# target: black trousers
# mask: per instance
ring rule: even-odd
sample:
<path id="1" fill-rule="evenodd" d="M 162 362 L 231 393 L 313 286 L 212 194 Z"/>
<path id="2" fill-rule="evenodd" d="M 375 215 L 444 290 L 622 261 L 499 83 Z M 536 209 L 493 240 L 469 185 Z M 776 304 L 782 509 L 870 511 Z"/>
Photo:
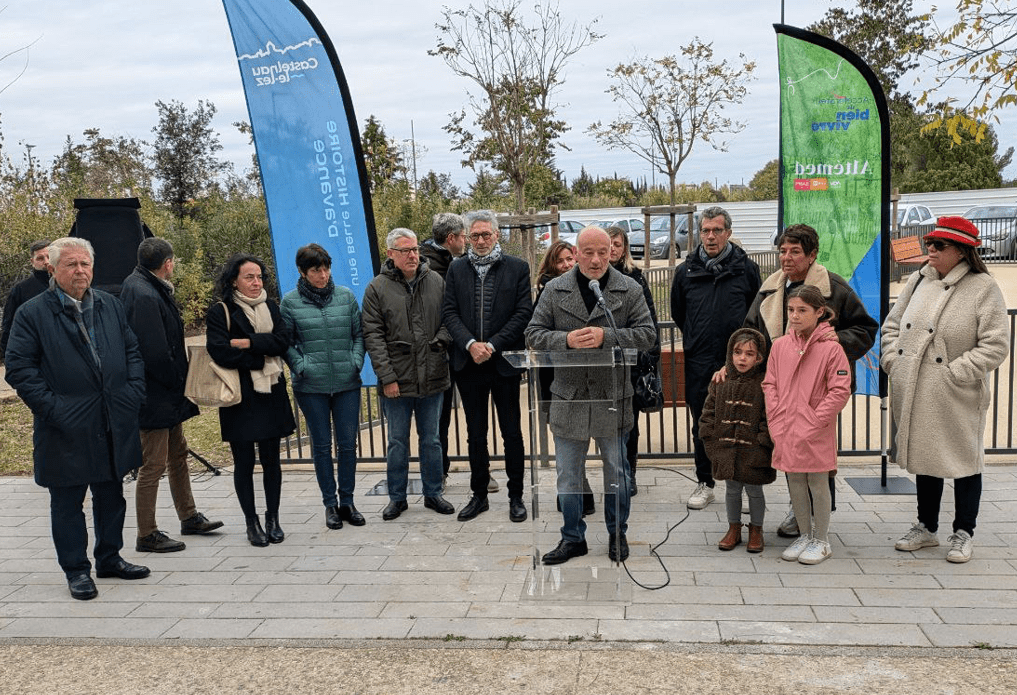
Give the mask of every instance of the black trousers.
<path id="1" fill-rule="evenodd" d="M 229 441 L 234 461 L 234 488 L 246 520 L 252 520 L 258 516 L 256 512 L 253 476 L 256 461 L 255 450 L 256 445 L 263 473 L 263 481 L 267 513 L 277 515 L 280 503 L 282 478 L 280 458 L 280 438 L 276 437 L 258 441 Z"/>
<path id="2" fill-rule="evenodd" d="M 88 533 L 83 507 L 86 491 L 91 490 L 95 537 L 94 554 L 97 570 L 111 567 L 119 557 L 123 544 L 122 538 L 126 507 L 121 479 L 116 480 L 64 487 L 50 487 L 50 510 L 52 533 L 58 561 L 62 569 L 68 577 L 83 572 L 90 572 L 91 568 L 87 553 Z"/>
<path id="3" fill-rule="evenodd" d="M 461 370 L 455 373 L 455 382 L 459 391 L 466 419 L 471 475 L 471 491 L 475 497 L 487 497 L 487 487 L 490 476 L 490 456 L 488 446 L 488 399 L 493 399 L 505 452 L 508 481 L 508 494 L 510 498 L 522 496 L 525 465 L 523 439 L 521 428 L 520 389 L 521 375 L 504 376 L 498 373 L 494 365 L 489 362 L 481 365 L 469 363 Z"/>
<path id="4" fill-rule="evenodd" d="M 979 509 L 982 486 L 982 474 L 977 474 L 967 477 L 954 479 L 955 518 L 953 522 L 953 532 L 963 530 L 973 537 Z M 938 520 L 945 479 L 931 476 L 916 475 L 918 518 L 930 532 L 935 533 L 938 529 Z"/>
<path id="5" fill-rule="evenodd" d="M 691 412 L 693 420 L 691 429 L 694 448 L 694 456 L 697 481 L 700 483 L 705 483 L 711 488 L 715 487 L 715 481 L 712 475 L 712 464 L 706 453 L 704 444 L 699 436 L 699 419 L 701 415 L 704 403 L 694 403 L 688 400 L 687 404 Z"/>
<path id="6" fill-rule="evenodd" d="M 439 439 L 442 451 L 443 465 L 443 473 L 446 477 L 450 469 L 450 459 L 448 453 L 448 436 L 450 427 L 455 385 L 453 384 L 443 393 L 443 400 L 439 420 Z"/>

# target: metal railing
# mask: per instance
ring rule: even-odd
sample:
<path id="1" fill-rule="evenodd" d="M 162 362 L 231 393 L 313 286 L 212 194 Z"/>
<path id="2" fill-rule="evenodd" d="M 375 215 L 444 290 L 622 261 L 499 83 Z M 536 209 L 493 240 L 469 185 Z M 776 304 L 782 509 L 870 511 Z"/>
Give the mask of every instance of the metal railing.
<path id="1" fill-rule="evenodd" d="M 992 454 L 1017 453 L 1014 430 L 1015 334 L 1017 330 L 1017 308 L 1009 311 L 1010 349 L 1007 359 L 990 377 L 991 402 L 987 418 L 986 452 Z M 656 459 L 687 459 L 693 456 L 690 412 L 681 401 L 657 413 L 640 415 L 640 455 Z M 882 449 L 884 420 L 879 397 L 855 394 L 838 417 L 838 455 L 843 456 L 879 455 Z M 364 387 L 362 391 L 360 416 L 361 424 L 358 436 L 358 460 L 366 462 L 384 462 L 387 443 L 387 423 L 381 410 L 376 387 Z M 671 382 L 664 385 L 666 393 L 683 394 L 680 332 L 671 321 L 662 321 L 658 328 L 666 360 L 670 360 L 670 372 L 666 366 L 664 372 Z M 312 458 L 310 443 L 301 413 L 294 403 L 298 424 L 297 432 L 283 442 L 283 461 L 293 463 L 310 462 Z M 468 462 L 465 419 L 457 397 L 449 434 L 449 456 L 453 461 Z M 493 460 L 505 460 L 492 402 L 490 406 L 491 455 Z M 526 411 L 527 385 L 524 377 L 522 398 L 524 417 Z M 411 435 L 411 452 L 416 452 L 416 433 Z"/>

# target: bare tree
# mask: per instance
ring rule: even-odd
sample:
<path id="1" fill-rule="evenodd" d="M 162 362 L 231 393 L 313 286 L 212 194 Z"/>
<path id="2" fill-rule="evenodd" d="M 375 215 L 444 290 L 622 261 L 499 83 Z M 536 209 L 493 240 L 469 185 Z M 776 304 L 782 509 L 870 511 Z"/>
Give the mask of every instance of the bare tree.
<path id="1" fill-rule="evenodd" d="M 724 152 L 728 143 L 718 139 L 721 134 L 741 132 L 745 125 L 726 116 L 723 111 L 727 106 L 741 103 L 747 93 L 747 85 L 756 66 L 740 55 L 740 65 L 730 65 L 727 60 L 714 62 L 712 45 L 704 43 L 697 37 L 680 49 L 680 58 L 672 55 L 657 59 L 643 58 L 627 64 L 620 64 L 608 73 L 613 83 L 606 91 L 624 110 L 617 119 L 606 125 L 598 121 L 586 130 L 609 149 L 626 149 L 643 159 L 669 179 L 671 205 L 675 205 L 675 186 L 677 173 L 697 142 L 705 142 Z"/>
<path id="2" fill-rule="evenodd" d="M 456 10 L 443 7 L 436 48 L 428 51 L 429 55 L 441 57 L 454 73 L 473 82 L 480 91 L 468 95 L 474 122 L 468 124 L 466 110 L 453 114 L 445 129 L 453 137 L 453 148 L 466 154 L 463 165 L 473 167 L 486 161 L 512 181 L 519 213 L 525 209 L 525 183 L 536 165 L 550 163 L 552 145 L 568 127 L 564 120 L 554 118 L 553 94 L 564 80 L 564 68 L 570 58 L 603 36 L 593 31 L 594 22 L 584 26 L 563 18 L 556 4 L 540 1 L 534 5 L 531 18 L 521 12 L 522 0 L 489 0 L 482 6 Z"/>
<path id="3" fill-rule="evenodd" d="M 938 55 L 934 62 L 940 70 L 935 86 L 925 92 L 917 103 L 923 105 L 952 82 L 963 81 L 974 87 L 974 92 L 966 102 L 948 97 L 937 118 L 922 130 L 928 131 L 945 125 L 955 144 L 961 144 L 960 131 L 965 131 L 980 141 L 987 133 L 988 123 L 996 110 L 1017 105 L 1017 8 L 1008 0 L 957 0 L 958 19 L 948 28 L 940 32 L 935 42 Z"/>

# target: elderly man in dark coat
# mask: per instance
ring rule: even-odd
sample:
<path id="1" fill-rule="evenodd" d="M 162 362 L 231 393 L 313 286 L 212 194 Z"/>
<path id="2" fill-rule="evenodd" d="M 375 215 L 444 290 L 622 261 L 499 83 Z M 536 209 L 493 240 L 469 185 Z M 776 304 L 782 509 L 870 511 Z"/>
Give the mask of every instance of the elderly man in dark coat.
<path id="1" fill-rule="evenodd" d="M 730 241 L 732 233 L 732 221 L 728 212 L 720 207 L 710 207 L 703 211 L 700 221 L 700 245 L 693 250 L 675 272 L 670 296 L 672 319 L 682 332 L 686 399 L 692 418 L 692 430 L 697 486 L 686 501 L 689 509 L 703 509 L 715 500 L 712 465 L 699 433 L 699 420 L 706 400 L 709 384 L 716 370 L 724 366 L 729 338 L 742 324 L 760 286 L 760 272 L 757 264 L 739 247 Z"/>
<path id="2" fill-rule="evenodd" d="M 137 251 L 138 266 L 122 285 L 120 297 L 144 361 L 147 399 L 139 414 L 143 460 L 136 484 L 137 551 L 162 553 L 184 550 L 185 544 L 160 531 L 156 522 L 156 504 L 161 476 L 166 472 L 182 535 L 205 534 L 223 526 L 222 521 L 211 521 L 198 511 L 193 498 L 187 461 L 188 451 L 182 423 L 200 412 L 184 395 L 188 364 L 184 338 L 184 327 L 174 296 L 174 288 L 170 280 L 174 269 L 173 249 L 169 242 L 152 236 L 142 241 Z"/>
<path id="3" fill-rule="evenodd" d="M 66 575 L 72 597 L 86 601 L 97 595 L 87 554 L 88 535 L 83 507 L 86 492 L 91 490 L 95 531 L 96 576 L 137 579 L 149 576 L 149 568 L 130 564 L 120 556 L 126 507 L 121 480 L 128 471 L 142 465 L 137 413 L 145 397 L 144 367 L 134 333 L 130 330 L 122 305 L 110 295 L 90 288 L 95 253 L 87 240 L 63 237 L 49 246 L 49 265 L 53 278 L 50 288 L 21 307 L 14 321 L 8 346 L 6 378 L 34 414 L 34 467 L 36 483 L 49 489 L 51 500 L 51 524 L 58 562 Z"/>
<path id="4" fill-rule="evenodd" d="M 529 265 L 521 259 L 503 252 L 499 243 L 496 217 L 491 211 L 474 211 L 465 215 L 471 246 L 466 255 L 452 262 L 447 273 L 442 315 L 452 339 L 451 365 L 454 379 L 462 400 L 466 417 L 472 497 L 458 514 L 458 521 L 470 520 L 489 509 L 488 494 L 491 489 L 490 460 L 488 445 L 488 402 L 493 400 L 504 445 L 510 520 L 516 523 L 527 519 L 527 510 L 522 500 L 525 459 L 521 421 L 520 398 L 521 372 L 506 361 L 502 353 L 507 350 L 518 350 L 524 347 L 523 332 L 533 313 Z"/>
<path id="5" fill-rule="evenodd" d="M 608 554 L 611 560 L 624 561 L 629 553 L 626 535 L 630 503 L 629 474 L 625 454 L 625 442 L 634 418 L 631 402 L 633 387 L 627 370 L 602 367 L 574 367 L 554 370 L 549 422 L 555 443 L 558 493 L 564 519 L 559 546 L 542 556 L 543 564 L 559 564 L 588 553 L 582 512 L 582 483 L 590 438 L 596 441 L 604 457 L 605 520 L 610 537 Z M 578 258 L 576 267 L 547 283 L 525 333 L 527 344 L 537 350 L 563 351 L 567 349 L 630 348 L 647 351 L 656 343 L 656 330 L 640 284 L 610 267 L 610 239 L 605 231 L 596 227 L 583 230 L 577 239 Z M 612 313 L 618 330 L 612 330 L 604 307 Z M 597 301 L 601 286 L 604 306 Z M 617 404 L 613 400 L 616 394 L 622 394 Z"/>

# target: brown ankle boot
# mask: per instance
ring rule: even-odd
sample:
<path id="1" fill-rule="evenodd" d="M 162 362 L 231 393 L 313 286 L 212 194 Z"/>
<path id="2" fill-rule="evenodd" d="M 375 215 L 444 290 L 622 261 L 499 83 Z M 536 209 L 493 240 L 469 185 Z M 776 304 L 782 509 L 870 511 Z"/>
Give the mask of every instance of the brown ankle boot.
<path id="1" fill-rule="evenodd" d="M 750 524 L 748 525 L 749 535 L 746 550 L 751 553 L 757 553 L 762 552 L 764 548 L 764 544 L 762 526 L 757 526 Z"/>
<path id="2" fill-rule="evenodd" d="M 741 543 L 741 532 L 742 524 L 738 523 L 729 523 L 729 529 L 725 536 L 719 541 L 718 546 L 719 549 L 727 551 L 731 550 Z"/>

